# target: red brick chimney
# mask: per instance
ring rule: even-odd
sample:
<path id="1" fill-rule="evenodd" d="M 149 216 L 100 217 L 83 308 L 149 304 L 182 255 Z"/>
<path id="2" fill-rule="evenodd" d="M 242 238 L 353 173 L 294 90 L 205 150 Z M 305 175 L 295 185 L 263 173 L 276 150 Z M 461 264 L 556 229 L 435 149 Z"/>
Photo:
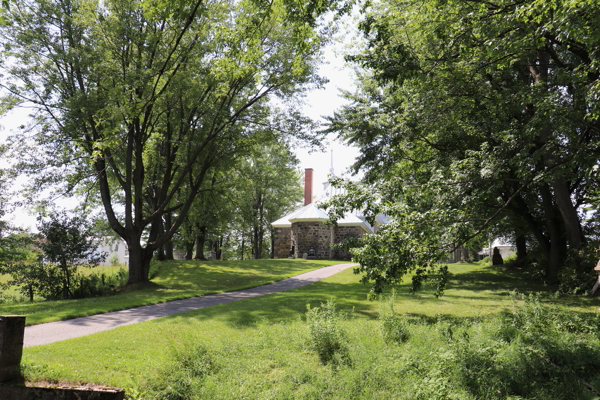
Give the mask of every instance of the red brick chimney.
<path id="1" fill-rule="evenodd" d="M 311 168 L 306 168 L 305 171 L 304 197 L 304 204 L 305 206 L 311 203 L 312 201 L 312 195 L 313 173 L 313 169 Z"/>

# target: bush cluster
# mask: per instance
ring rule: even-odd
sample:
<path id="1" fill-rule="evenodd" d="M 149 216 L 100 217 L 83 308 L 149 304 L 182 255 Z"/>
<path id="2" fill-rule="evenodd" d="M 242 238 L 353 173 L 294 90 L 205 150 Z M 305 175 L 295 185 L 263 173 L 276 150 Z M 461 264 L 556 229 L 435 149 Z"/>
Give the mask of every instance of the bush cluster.
<path id="1" fill-rule="evenodd" d="M 326 364 L 331 363 L 333 367 L 343 364 L 350 365 L 351 361 L 346 341 L 346 334 L 340 326 L 340 321 L 348 316 L 336 311 L 334 300 L 330 300 L 325 304 L 321 304 L 321 307 L 313 307 L 307 305 L 306 321 L 308 325 L 310 334 L 309 341 L 309 347 L 318 354 L 321 363 Z"/>
<path id="2" fill-rule="evenodd" d="M 102 296 L 114 293 L 119 287 L 125 286 L 128 280 L 128 273 L 125 269 L 121 268 L 114 274 L 101 274 L 93 273 L 88 275 L 78 274 L 77 277 L 78 279 L 74 289 L 73 298 L 82 298 Z"/>
<path id="3" fill-rule="evenodd" d="M 600 345 L 598 341 L 599 318 L 586 319 L 565 313 L 542 303 L 540 295 L 515 295 L 515 310 L 500 317 L 479 323 L 471 329 L 446 324 L 441 331 L 448 341 L 448 347 L 437 350 L 437 355 L 423 365 L 419 372 L 422 376 L 421 384 L 415 386 L 416 399 L 472 399 L 470 398 L 497 400 L 510 398 L 527 399 L 547 398 L 561 400 L 595 398 L 600 394 L 600 384 L 596 380 L 600 373 Z"/>
<path id="4" fill-rule="evenodd" d="M 173 362 L 158 374 L 149 384 L 150 394 L 154 399 L 161 400 L 187 400 L 195 398 L 195 394 L 204 383 L 205 378 L 218 370 L 217 366 L 208 350 L 202 345 L 195 345 L 190 348 L 176 353 Z"/>
<path id="5" fill-rule="evenodd" d="M 131 392 L 130 398 L 175 400 L 237 398 L 327 399 L 331 400 L 389 398 L 401 400 L 476 400 L 593 399 L 600 395 L 600 334 L 600 316 L 566 312 L 556 305 L 557 299 L 533 295 L 525 296 L 513 293 L 513 307 L 503 313 L 485 317 L 402 315 L 393 310 L 394 293 L 382 301 L 379 318 L 375 320 L 348 318 L 349 314 L 337 310 L 334 301 L 307 310 L 305 322 L 295 320 L 280 324 L 264 321 L 255 337 L 248 331 L 250 339 L 240 338 L 221 347 L 190 346 L 188 350 L 179 353 L 139 392 Z M 309 353 L 301 352 L 308 343 Z M 397 346 L 408 339 L 410 344 Z M 323 366 L 314 366 L 318 359 Z"/>
<path id="6" fill-rule="evenodd" d="M 394 288 L 388 297 L 382 297 L 381 311 L 379 315 L 380 325 L 384 341 L 387 343 L 404 343 L 409 339 L 410 335 L 407 320 L 403 318 L 395 312 L 394 305 L 396 297 L 396 292 Z"/>
<path id="7" fill-rule="evenodd" d="M 84 274 L 75 271 L 70 277 L 69 290 L 69 297 L 75 299 L 100 296 L 112 294 L 116 289 L 125 285 L 128 280 L 128 272 L 122 268 L 115 274 L 96 273 Z M 24 284 L 20 287 L 20 291 L 25 295 L 32 291 L 41 297 L 47 300 L 53 300 L 64 299 L 64 289 L 63 280 L 65 279 L 61 269 L 57 266 L 53 264 L 44 264 L 40 263 L 35 266 L 35 270 L 31 269 L 35 275 L 35 279 L 30 283 L 33 287 Z"/>

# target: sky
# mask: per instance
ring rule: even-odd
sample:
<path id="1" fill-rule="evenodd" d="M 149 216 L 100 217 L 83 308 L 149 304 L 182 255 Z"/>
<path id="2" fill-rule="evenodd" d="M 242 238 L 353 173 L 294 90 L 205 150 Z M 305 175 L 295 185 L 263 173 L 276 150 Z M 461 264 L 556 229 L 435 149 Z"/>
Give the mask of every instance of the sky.
<path id="1" fill-rule="evenodd" d="M 313 119 L 324 122 L 322 116 L 328 116 L 348 102 L 340 96 L 339 89 L 350 90 L 354 89 L 353 74 L 350 68 L 344 67 L 343 57 L 329 47 L 325 54 L 325 63 L 320 70 L 320 74 L 328 78 L 329 82 L 323 90 L 316 90 L 309 93 L 306 99 L 306 107 L 304 107 L 304 113 Z M 333 158 L 333 168 L 337 176 L 343 175 L 354 162 L 359 154 L 358 148 L 346 146 L 330 134 L 329 143 L 325 152 L 315 152 L 310 155 L 308 149 L 295 149 L 302 169 L 313 168 L 313 196 L 320 197 L 323 191 L 322 183 L 326 182 L 331 168 Z M 330 151 L 333 150 L 333 157 Z"/>
<path id="2" fill-rule="evenodd" d="M 322 90 L 315 90 L 307 94 L 305 101 L 306 105 L 303 109 L 305 114 L 315 120 L 323 122 L 323 116 L 332 115 L 334 111 L 347 102 L 339 96 L 339 89 L 353 90 L 353 73 L 350 68 L 344 67 L 343 56 L 331 45 L 324 50 L 325 62 L 320 69 L 320 76 L 328 77 L 329 81 Z M 313 196 L 319 198 L 323 192 L 323 183 L 327 181 L 327 177 L 330 172 L 333 158 L 333 167 L 337 176 L 343 175 L 354 162 L 359 153 L 358 149 L 346 146 L 330 135 L 325 152 L 316 152 L 310 153 L 308 149 L 298 148 L 294 150 L 300 161 L 300 169 L 313 168 Z M 27 120 L 28 110 L 20 109 L 0 118 L 0 143 Z M 36 215 L 24 208 L 19 208 L 7 218 L 15 225 L 35 231 Z M 72 208 L 77 204 L 72 200 L 59 200 L 59 207 Z M 0 161 L 0 167 L 6 167 L 6 161 Z"/>

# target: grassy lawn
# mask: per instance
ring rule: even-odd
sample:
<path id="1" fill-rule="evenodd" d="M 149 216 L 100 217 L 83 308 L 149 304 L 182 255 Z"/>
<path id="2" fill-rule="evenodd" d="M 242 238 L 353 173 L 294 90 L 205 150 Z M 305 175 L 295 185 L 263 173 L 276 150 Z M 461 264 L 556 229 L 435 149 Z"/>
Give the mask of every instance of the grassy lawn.
<path id="1" fill-rule="evenodd" d="M 173 261 L 160 263 L 158 275 L 148 284 L 141 287 L 127 288 L 115 295 L 78 300 L 56 301 L 46 301 L 0 304 L 0 314 L 10 314 L 27 315 L 26 324 L 30 325 L 90 315 L 179 299 L 252 287 L 270 283 L 319 268 L 341 262 L 326 260 L 248 260 L 246 261 L 212 261 L 208 262 L 186 261 Z M 96 267 L 91 272 L 110 273 L 118 271 L 119 267 Z"/>
<path id="2" fill-rule="evenodd" d="M 509 294 L 515 288 L 521 291 L 545 291 L 544 301 L 582 321 L 598 321 L 599 299 L 570 296 L 553 299 L 544 287 L 525 283 L 517 274 L 475 264 L 449 266 L 452 276 L 444 297 L 436 299 L 429 289 L 414 295 L 408 294 L 409 283 L 399 285 L 394 305 L 410 338 L 405 344 L 385 343 L 382 334 L 382 324 L 377 316 L 390 305 L 366 300 L 368 288 L 358 283 L 358 277 L 347 270 L 328 279 L 296 290 L 268 295 L 120 328 L 90 336 L 24 350 L 24 365 L 27 378 L 89 382 L 126 387 L 132 399 L 170 398 L 195 399 L 379 399 L 580 398 L 587 389 L 568 373 L 552 375 L 560 356 L 539 354 L 538 350 L 520 354 L 535 345 L 517 336 L 504 319 L 508 312 L 524 306 L 523 300 L 513 300 Z M 337 309 L 351 312 L 351 317 L 337 320 L 337 328 L 345 332 L 342 336 L 349 361 L 322 363 L 309 344 L 315 342 L 305 321 L 306 305 L 318 306 L 334 298 Z M 547 345 L 548 349 L 566 347 L 565 354 L 577 361 L 600 356 L 600 343 L 593 329 L 576 340 L 572 337 L 578 329 L 574 324 L 558 344 Z M 551 372 L 540 372 L 541 380 L 556 385 L 563 398 L 541 386 L 533 397 L 525 396 L 509 382 L 537 382 L 533 371 L 549 367 Z M 590 362 L 577 369 L 579 377 L 600 376 L 600 365 Z M 524 327 L 524 332 L 535 332 L 531 337 L 543 337 L 543 324 L 550 323 L 541 315 L 542 327 Z M 524 313 L 524 321 L 535 320 L 535 313 Z M 180 391 L 179 397 L 165 394 L 165 390 Z M 480 375 L 486 379 L 472 383 Z M 490 389 L 479 386 L 497 384 Z"/>

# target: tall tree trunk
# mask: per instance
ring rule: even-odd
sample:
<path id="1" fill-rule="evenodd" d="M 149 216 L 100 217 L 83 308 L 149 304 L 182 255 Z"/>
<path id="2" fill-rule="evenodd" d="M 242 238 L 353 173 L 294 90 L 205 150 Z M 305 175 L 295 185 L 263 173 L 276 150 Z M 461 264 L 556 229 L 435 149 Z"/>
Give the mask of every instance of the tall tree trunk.
<path id="1" fill-rule="evenodd" d="M 198 233 L 196 239 L 196 254 L 195 258 L 198 260 L 206 260 L 204 253 L 204 249 L 206 240 L 206 236 L 207 228 L 205 225 L 199 228 Z"/>
<path id="2" fill-rule="evenodd" d="M 520 263 L 519 264 L 524 262 L 527 256 L 527 252 L 526 239 L 525 235 L 521 234 L 517 234 L 515 242 L 516 246 L 517 254 L 517 263 Z"/>
<path id="3" fill-rule="evenodd" d="M 245 236 L 242 232 L 241 252 L 241 260 L 244 260 L 244 250 L 245 240 Z"/>
<path id="4" fill-rule="evenodd" d="M 275 243 L 275 229 L 273 228 L 270 229 L 271 247 L 271 253 L 270 258 L 273 259 L 274 259 Z M 332 258 L 331 256 L 330 258 Z"/>
<path id="5" fill-rule="evenodd" d="M 253 228 L 252 235 L 252 245 L 253 243 L 252 250 L 253 248 L 252 253 L 253 259 L 258 259 L 260 258 L 259 247 L 259 230 L 258 226 L 255 220 L 255 224 Z"/>
<path id="6" fill-rule="evenodd" d="M 211 260 L 215 261 L 216 259 L 217 261 L 217 249 L 218 243 L 217 245 L 217 240 L 210 240 L 211 256 Z"/>
<path id="7" fill-rule="evenodd" d="M 579 217 L 576 209 L 573 205 L 568 187 L 566 181 L 560 176 L 554 179 L 552 183 L 558 209 L 565 225 L 569 243 L 572 248 L 578 250 L 582 248 L 585 243 L 585 238 L 583 234 Z"/>
<path id="8" fill-rule="evenodd" d="M 164 249 L 164 246 L 160 246 L 158 249 L 157 254 L 157 260 L 162 261 L 166 260 Z M 165 231 L 163 221 L 160 217 L 157 221 L 159 225 L 159 236 L 163 236 Z"/>
<path id="9" fill-rule="evenodd" d="M 563 260 L 563 253 L 561 249 L 563 239 L 560 231 L 559 222 L 557 219 L 556 209 L 553 204 L 551 192 L 547 184 L 544 183 L 541 190 L 542 204 L 545 216 L 550 245 L 549 252 L 546 256 L 547 257 L 546 268 L 546 273 L 549 284 L 554 284 L 558 282 L 558 275 L 562 266 Z"/>
<path id="10" fill-rule="evenodd" d="M 225 237 L 221 244 L 221 260 L 224 260 L 224 257 L 223 248 L 227 248 L 231 237 L 231 232 L 229 232 Z"/>
<path id="11" fill-rule="evenodd" d="M 259 221 L 258 244 L 258 259 L 262 259 L 263 248 L 264 240 L 264 197 L 261 192 L 261 194 L 259 204 Z"/>
<path id="12" fill-rule="evenodd" d="M 171 239 L 170 239 L 165 243 L 164 248 L 164 255 L 166 260 L 173 260 L 174 258 L 174 252 L 173 243 Z M 165 213 L 165 230 L 170 230 L 172 226 L 172 217 L 170 211 L 169 213 Z"/>
<path id="13" fill-rule="evenodd" d="M 222 235 L 215 241 L 216 243 L 216 247 L 215 252 L 216 256 L 216 260 L 222 260 L 222 251 L 223 241 L 223 237 Z"/>
<path id="14" fill-rule="evenodd" d="M 128 284 L 131 284 L 139 282 L 146 282 L 149 280 L 148 276 L 149 266 L 153 256 L 153 252 L 147 248 L 142 248 L 138 236 L 137 240 L 132 240 L 128 243 L 129 253 L 129 260 L 130 264 L 129 271 L 129 277 Z"/>
<path id="15" fill-rule="evenodd" d="M 563 199 L 559 200 L 554 196 L 547 183 L 542 183 L 540 192 L 542 200 L 542 205 L 546 222 L 550 244 L 550 251 L 547 255 L 546 270 L 547 278 L 550 284 L 558 283 L 558 275 L 563 264 L 566 244 L 561 234 L 561 226 L 556 214 L 562 213 L 561 206 L 557 203 L 562 203 L 564 208 L 568 208 Z M 538 147 L 543 150 L 543 156 L 536 166 L 536 170 L 543 171 L 555 167 L 557 162 L 557 157 L 551 145 L 554 138 L 553 129 L 550 119 L 545 119 L 545 125 L 540 128 L 538 142 Z M 549 53 L 543 49 L 538 49 L 536 56 L 532 56 L 528 62 L 528 67 L 532 80 L 536 85 L 540 85 L 547 88 L 549 72 Z M 526 106 L 525 110 L 532 118 L 536 113 L 535 104 L 530 104 Z M 553 180 L 557 185 L 560 192 L 565 188 L 561 186 L 561 177 L 555 176 Z M 554 170 L 553 173 L 556 174 L 560 171 Z M 558 205 L 559 213 L 557 213 L 557 207 Z M 568 203 L 572 204 L 569 198 Z M 555 190 L 554 195 L 557 194 Z"/>
<path id="16" fill-rule="evenodd" d="M 195 242 L 191 241 L 185 243 L 186 249 L 186 254 L 185 259 L 188 260 L 192 260 L 193 257 L 194 243 Z"/>

